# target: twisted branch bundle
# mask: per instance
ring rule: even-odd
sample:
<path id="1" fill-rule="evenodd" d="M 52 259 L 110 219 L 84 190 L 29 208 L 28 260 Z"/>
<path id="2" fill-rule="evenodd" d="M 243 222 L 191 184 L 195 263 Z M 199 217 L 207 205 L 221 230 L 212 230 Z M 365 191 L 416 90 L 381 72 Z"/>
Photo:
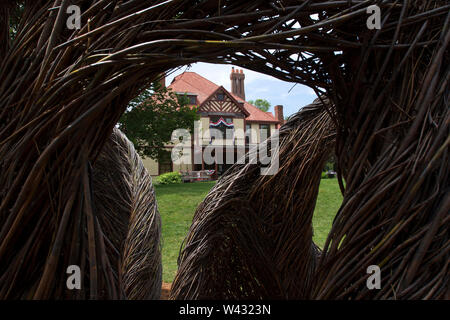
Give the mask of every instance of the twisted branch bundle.
<path id="1" fill-rule="evenodd" d="M 107 239 L 104 245 L 106 249 L 102 254 L 102 258 L 108 261 L 108 268 L 103 272 L 110 272 L 111 282 L 114 286 L 104 297 L 135 299 L 159 299 L 161 294 L 162 274 L 161 249 L 161 221 L 156 202 L 152 181 L 132 143 L 120 130 L 114 129 L 113 133 L 108 140 L 95 164 L 92 177 L 93 201 L 101 229 Z M 113 296 L 119 292 L 120 296 Z"/>

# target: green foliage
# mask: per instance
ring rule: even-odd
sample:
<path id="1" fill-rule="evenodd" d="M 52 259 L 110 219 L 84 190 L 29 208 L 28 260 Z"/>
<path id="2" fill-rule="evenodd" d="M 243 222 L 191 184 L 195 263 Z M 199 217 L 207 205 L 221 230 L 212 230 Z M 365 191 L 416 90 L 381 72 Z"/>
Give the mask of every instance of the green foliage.
<path id="1" fill-rule="evenodd" d="M 162 185 L 177 184 L 182 183 L 181 176 L 182 175 L 178 172 L 168 172 L 157 177 L 157 183 Z"/>
<path id="2" fill-rule="evenodd" d="M 13 41 L 17 33 L 21 18 L 22 15 L 24 11 L 24 1 L 15 1 L 17 2 L 11 4 L 12 8 L 9 12 L 10 16 L 9 17 L 9 31 L 10 39 Z"/>
<path id="3" fill-rule="evenodd" d="M 332 155 L 328 160 L 325 165 L 323 169 L 324 172 L 331 171 L 336 171 L 336 159 L 334 155 Z"/>
<path id="4" fill-rule="evenodd" d="M 171 135 L 174 130 L 183 128 L 193 132 L 194 122 L 199 119 L 196 107 L 188 105 L 188 97 L 175 94 L 172 90 L 162 86 L 158 83 L 153 83 L 151 88 L 146 90 L 136 98 L 131 101 L 128 108 L 119 121 L 119 127 L 134 144 L 137 151 L 141 156 L 148 157 L 157 160 L 163 158 L 164 146 L 171 141 Z"/>
<path id="5" fill-rule="evenodd" d="M 258 99 L 254 100 L 250 100 L 247 102 L 257 107 L 261 110 L 265 112 L 267 112 L 271 106 L 270 102 L 264 99 Z"/>

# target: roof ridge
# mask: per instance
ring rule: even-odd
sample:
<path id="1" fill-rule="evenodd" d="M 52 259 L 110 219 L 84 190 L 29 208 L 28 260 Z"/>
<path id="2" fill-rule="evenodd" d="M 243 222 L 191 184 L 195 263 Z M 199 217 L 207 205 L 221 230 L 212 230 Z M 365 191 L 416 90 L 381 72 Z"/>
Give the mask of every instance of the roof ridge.
<path id="1" fill-rule="evenodd" d="M 200 90 L 200 88 L 199 88 L 193 84 L 188 82 L 184 80 L 182 76 L 187 73 L 190 73 L 197 76 L 210 83 L 211 84 L 215 85 L 216 87 L 220 87 L 220 85 L 218 85 L 210 80 L 206 78 L 195 72 L 191 71 L 186 71 L 182 73 L 174 78 L 174 79 L 179 80 L 181 80 L 196 88 Z M 179 78 L 181 79 L 178 79 Z"/>

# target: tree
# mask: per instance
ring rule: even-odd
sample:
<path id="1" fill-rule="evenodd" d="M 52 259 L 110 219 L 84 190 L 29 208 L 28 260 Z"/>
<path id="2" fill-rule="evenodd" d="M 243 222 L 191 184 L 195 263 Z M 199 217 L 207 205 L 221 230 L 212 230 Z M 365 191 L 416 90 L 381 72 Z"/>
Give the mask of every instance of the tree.
<path id="1" fill-rule="evenodd" d="M 271 106 L 270 102 L 264 99 L 258 99 L 254 100 L 250 100 L 247 102 L 257 107 L 261 110 L 265 112 L 267 112 Z"/>
<path id="2" fill-rule="evenodd" d="M 165 152 L 164 145 L 168 143 L 171 139 L 172 132 L 176 129 L 184 128 L 193 131 L 194 122 L 199 119 L 197 108 L 187 104 L 190 101 L 184 96 L 175 94 L 172 90 L 162 86 L 156 81 L 150 88 L 143 91 L 140 95 L 130 102 L 126 112 L 122 116 L 118 123 L 119 127 L 134 144 L 137 151 L 141 156 L 148 157 L 158 160 L 163 157 Z"/>

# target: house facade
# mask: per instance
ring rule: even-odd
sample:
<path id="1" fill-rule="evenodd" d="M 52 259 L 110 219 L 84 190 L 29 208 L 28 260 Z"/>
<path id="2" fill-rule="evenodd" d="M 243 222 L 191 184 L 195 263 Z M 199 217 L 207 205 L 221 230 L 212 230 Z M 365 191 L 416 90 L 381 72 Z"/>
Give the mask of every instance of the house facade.
<path id="1" fill-rule="evenodd" d="M 232 165 L 225 161 L 212 161 L 204 160 L 204 152 L 209 151 L 208 147 L 212 144 L 224 146 L 220 150 L 220 156 L 224 159 L 238 158 L 242 149 L 246 151 L 268 138 L 283 122 L 283 106 L 279 105 L 274 107 L 275 115 L 270 112 L 265 112 L 245 101 L 245 75 L 242 70 L 232 68 L 230 76 L 231 84 L 231 92 L 194 72 L 185 72 L 175 77 L 168 87 L 178 94 L 188 96 L 190 106 L 197 106 L 200 118 L 196 126 L 198 135 L 192 135 L 190 144 L 192 160 L 187 163 L 174 163 L 171 157 L 173 145 L 166 145 L 167 154 L 159 161 L 147 158 L 143 160 L 145 166 L 153 177 L 167 172 L 177 171 L 184 172 L 190 171 L 209 170 L 217 177 L 224 173 Z M 219 157 L 219 154 L 213 154 L 214 157 Z"/>

